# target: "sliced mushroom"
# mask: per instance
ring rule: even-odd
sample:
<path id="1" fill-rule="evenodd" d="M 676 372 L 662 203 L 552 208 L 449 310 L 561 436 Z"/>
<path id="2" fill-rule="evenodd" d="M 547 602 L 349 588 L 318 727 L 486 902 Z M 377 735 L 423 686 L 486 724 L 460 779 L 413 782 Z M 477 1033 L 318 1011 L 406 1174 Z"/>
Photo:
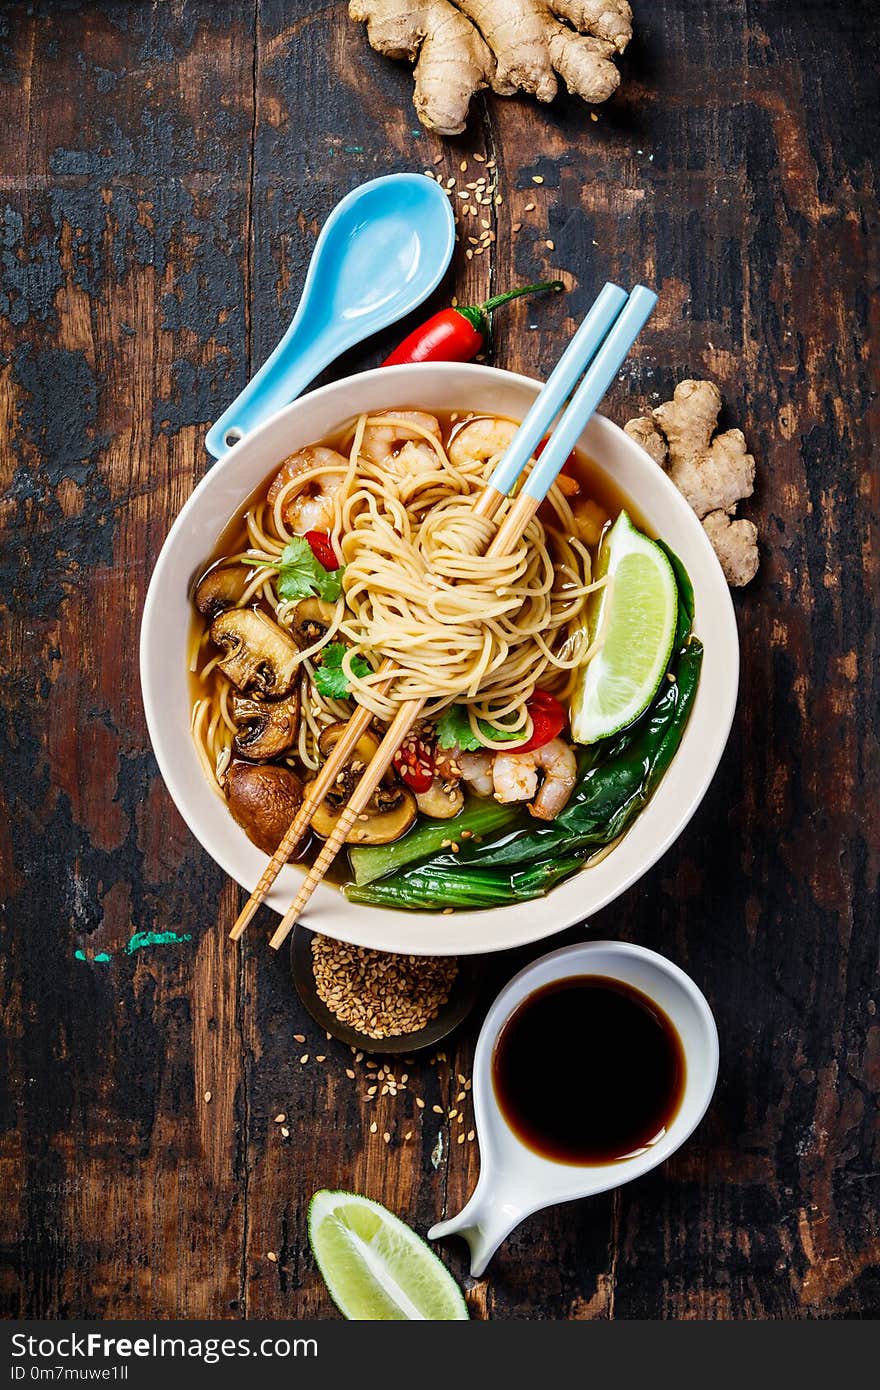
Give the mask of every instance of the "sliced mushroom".
<path id="1" fill-rule="evenodd" d="M 398 787 L 390 791 L 385 791 L 384 799 L 387 809 L 370 801 L 362 819 L 357 819 L 346 837 L 346 844 L 384 844 L 397 840 L 411 827 L 417 816 L 416 802 L 412 793 L 403 787 Z M 344 807 L 344 803 L 336 804 L 327 798 L 319 807 L 312 819 L 312 828 L 319 837 L 327 839 L 333 831 Z M 388 801 L 393 801 L 393 805 L 388 806 Z"/>
<path id="2" fill-rule="evenodd" d="M 198 611 L 212 621 L 221 613 L 235 606 L 239 601 L 246 586 L 249 570 L 244 564 L 226 565 L 218 565 L 207 572 L 198 583 L 195 594 L 195 603 Z"/>
<path id="3" fill-rule="evenodd" d="M 361 736 L 346 766 L 337 776 L 334 788 L 327 796 L 332 805 L 345 802 L 349 799 L 364 769 L 371 761 L 379 746 L 379 738 L 369 729 Z M 378 809 L 384 809 L 389 805 L 388 798 L 392 798 L 392 804 L 397 805 L 397 796 L 400 786 L 393 770 L 389 768 L 372 800 Z M 324 757 L 328 756 L 348 726 L 343 722 L 336 722 L 326 727 L 319 737 L 319 749 Z"/>
<path id="4" fill-rule="evenodd" d="M 291 625 L 303 647 L 311 646 L 323 637 L 331 625 L 335 614 L 334 605 L 315 597 L 302 600 L 293 611 Z"/>
<path id="5" fill-rule="evenodd" d="M 287 694 L 292 686 L 298 666 L 299 649 L 294 641 L 274 622 L 255 610 L 245 608 L 226 611 L 213 621 L 210 631 L 211 639 L 227 653 L 218 664 L 233 684 L 241 691 L 253 690 L 262 696 L 279 697 Z"/>
<path id="6" fill-rule="evenodd" d="M 233 696 L 232 711 L 238 730 L 233 742 L 233 749 L 237 755 L 257 762 L 271 760 L 292 748 L 296 738 L 299 722 L 299 691 L 295 688 L 285 698 L 272 701 L 256 699 L 237 693 Z"/>
<path id="7" fill-rule="evenodd" d="M 458 814 L 465 802 L 460 786 L 435 776 L 430 787 L 425 792 L 415 793 L 418 810 L 423 814 L 434 819 L 448 819 Z"/>
<path id="8" fill-rule="evenodd" d="M 225 788 L 231 813 L 253 843 L 265 853 L 272 856 L 302 803 L 303 791 L 301 780 L 288 769 L 275 765 L 261 766 L 245 763 L 234 763 L 226 773 Z"/>

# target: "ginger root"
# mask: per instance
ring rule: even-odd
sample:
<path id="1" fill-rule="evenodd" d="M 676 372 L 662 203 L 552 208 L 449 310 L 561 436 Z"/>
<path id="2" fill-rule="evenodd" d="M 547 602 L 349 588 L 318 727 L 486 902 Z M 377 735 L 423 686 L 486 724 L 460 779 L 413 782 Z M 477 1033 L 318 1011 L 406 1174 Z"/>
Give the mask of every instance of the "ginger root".
<path id="1" fill-rule="evenodd" d="M 758 567 L 757 529 L 750 520 L 732 520 L 739 501 L 753 494 L 755 463 L 738 428 L 715 434 L 722 396 L 712 382 L 687 380 L 676 386 L 672 400 L 664 403 L 647 416 L 638 417 L 625 424 L 625 432 L 642 446 L 670 477 L 701 520 L 718 557 L 730 586 L 745 586 L 754 576 Z"/>
<path id="2" fill-rule="evenodd" d="M 627 0 L 350 0 L 349 11 L 352 20 L 366 22 L 369 43 L 381 54 L 415 63 L 415 108 L 422 124 L 446 136 L 462 133 L 473 93 L 488 86 L 502 96 L 522 90 L 548 102 L 556 95 L 559 75 L 570 90 L 592 104 L 606 100 L 616 89 L 621 78 L 612 57 L 623 52 L 632 34 L 632 14 Z"/>

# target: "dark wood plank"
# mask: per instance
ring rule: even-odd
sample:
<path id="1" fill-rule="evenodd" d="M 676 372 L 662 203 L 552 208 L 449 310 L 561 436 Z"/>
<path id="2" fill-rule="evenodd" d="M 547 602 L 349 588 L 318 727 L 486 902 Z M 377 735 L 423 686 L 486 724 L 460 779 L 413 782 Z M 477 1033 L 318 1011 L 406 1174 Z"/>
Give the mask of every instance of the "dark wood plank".
<path id="1" fill-rule="evenodd" d="M 241 1297 L 240 1252 L 245 1217 L 240 1146 L 242 1059 L 237 975 L 217 926 L 232 907 L 221 876 L 194 845 L 159 783 L 140 708 L 136 658 L 140 610 L 153 558 L 171 519 L 205 468 L 202 420 L 247 377 L 244 323 L 249 135 L 252 123 L 252 43 L 236 6 L 9 6 L 3 101 L 7 312 L 2 324 L 5 404 L 11 439 L 4 460 L 4 722 L 8 745 L 4 815 L 6 1061 L 3 1068 L 4 1184 L 3 1284 L 7 1305 L 32 1317 L 234 1313 Z M 134 931 L 189 932 L 192 942 L 128 956 L 122 951 Z M 76 950 L 113 956 L 107 964 L 75 959 Z"/>
<path id="2" fill-rule="evenodd" d="M 420 1229 L 464 1201 L 477 1176 L 478 1156 L 446 1116 L 468 1074 L 477 1016 L 443 1061 L 414 1063 L 404 1095 L 368 1100 L 366 1066 L 315 1031 L 291 990 L 286 959 L 265 950 L 265 920 L 236 957 L 223 938 L 238 896 L 187 835 L 158 779 L 142 723 L 135 661 L 138 615 L 150 567 L 170 521 L 204 468 L 203 430 L 271 348 L 294 308 L 317 229 L 339 196 L 367 176 L 414 167 L 469 181 L 481 155 L 497 161 L 502 202 L 491 209 L 495 252 L 467 260 L 465 240 L 437 304 L 558 271 L 571 287 L 566 298 L 513 306 L 496 326 L 495 361 L 538 376 L 550 369 L 562 337 L 606 278 L 657 283 L 662 304 L 610 400 L 615 419 L 665 398 L 682 375 L 712 375 L 759 459 L 759 490 L 746 510 L 762 531 L 763 570 L 737 601 L 743 645 L 742 699 L 731 745 L 707 799 L 678 844 L 637 887 L 590 925 L 664 950 L 694 975 L 715 1007 L 724 1049 L 719 1093 L 699 1134 L 665 1169 L 614 1196 L 535 1216 L 514 1235 L 469 1295 L 475 1314 L 497 1317 L 855 1317 L 878 1313 L 876 926 L 876 712 L 877 476 L 865 467 L 877 429 L 877 384 L 866 355 L 878 277 L 873 159 L 877 133 L 873 7 L 734 3 L 642 5 L 621 91 L 592 121 L 580 103 L 479 100 L 468 135 L 444 142 L 417 128 L 407 70 L 372 53 L 339 4 L 119 4 L 7 5 L 0 112 L 11 153 L 4 167 L 3 402 L 12 427 L 4 462 L 3 690 L 8 747 L 2 844 L 7 943 L 3 961 L 7 1027 L 2 1109 L 4 1307 L 30 1315 L 330 1316 L 304 1237 L 307 1199 L 318 1186 L 349 1186 L 385 1201 Z M 192 940 L 128 956 L 121 951 L 134 930 L 189 932 Z M 338 363 L 333 374 L 381 361 L 395 330 Z M 488 992 L 514 970 L 529 953 L 493 960 Z"/>

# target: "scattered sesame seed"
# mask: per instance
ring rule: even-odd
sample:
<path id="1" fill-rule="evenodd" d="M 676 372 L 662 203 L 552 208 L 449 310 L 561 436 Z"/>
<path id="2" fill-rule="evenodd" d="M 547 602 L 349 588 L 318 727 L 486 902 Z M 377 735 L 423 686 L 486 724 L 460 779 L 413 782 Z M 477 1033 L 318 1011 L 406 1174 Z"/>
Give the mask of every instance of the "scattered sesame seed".
<path id="1" fill-rule="evenodd" d="M 373 1121 L 370 1126 L 370 1133 L 376 1133 L 378 1129 L 377 1122 Z"/>
<path id="2" fill-rule="evenodd" d="M 301 1065 L 303 1065 L 307 1063 L 309 1059 L 309 1054 L 306 1053 L 301 1056 L 299 1060 Z"/>
<path id="3" fill-rule="evenodd" d="M 299 1043 L 305 1043 L 305 1035 L 300 1034 L 293 1035 L 295 1041 Z"/>
<path id="4" fill-rule="evenodd" d="M 459 1134 L 457 1138 L 457 1143 L 460 1144 L 464 1143 L 465 1139 L 465 1134 Z"/>
<path id="5" fill-rule="evenodd" d="M 598 122 L 599 118 L 595 112 L 590 112 L 590 119 L 594 122 Z"/>
<path id="6" fill-rule="evenodd" d="M 443 1110 L 441 1106 L 436 1104 L 432 1107 L 432 1111 L 437 1114 L 443 1114 Z"/>
<path id="7" fill-rule="evenodd" d="M 278 1124 L 285 1122 L 286 1117 L 285 1113 L 281 1112 L 274 1117 L 274 1122 Z"/>
<path id="8" fill-rule="evenodd" d="M 205 1103 L 210 1103 L 212 1098 L 212 1093 L 209 1089 L 204 1092 L 204 1099 Z"/>
<path id="9" fill-rule="evenodd" d="M 468 165 L 466 160 L 462 160 L 459 166 L 460 170 L 462 173 L 467 171 Z"/>
<path id="10" fill-rule="evenodd" d="M 346 1076 L 350 1079 L 355 1079 L 355 1070 L 348 1068 L 346 1070 Z"/>
<path id="11" fill-rule="evenodd" d="M 391 1136 L 389 1131 L 385 1130 L 383 1134 L 383 1140 L 387 1145 L 390 1141 Z"/>
<path id="12" fill-rule="evenodd" d="M 287 1138 L 290 1136 L 290 1131 L 288 1127 L 282 1126 L 280 1130 L 282 1137 Z"/>
<path id="13" fill-rule="evenodd" d="M 551 251 L 555 250 L 555 242 L 548 238 L 545 242 L 545 246 Z"/>
<path id="14" fill-rule="evenodd" d="M 267 1251 L 266 1257 L 270 1262 L 277 1263 L 277 1254 L 273 1251 Z"/>
<path id="15" fill-rule="evenodd" d="M 536 206 L 533 202 L 529 202 L 531 203 L 526 204 L 524 210 L 527 212 L 534 211 Z"/>
<path id="16" fill-rule="evenodd" d="M 532 178 L 532 182 L 538 185 L 544 184 L 544 177 L 539 175 L 533 175 Z"/>
<path id="17" fill-rule="evenodd" d="M 326 1060 L 326 1055 L 316 1055 L 315 1062 L 321 1063 Z"/>
<path id="18" fill-rule="evenodd" d="M 475 1138 L 475 1131 L 472 1129 L 467 1132 L 467 1138 L 468 1142 L 473 1142 Z"/>
<path id="19" fill-rule="evenodd" d="M 408 1141 L 412 1139 L 412 1131 L 407 1131 L 404 1136 L 405 1141 Z"/>
<path id="20" fill-rule="evenodd" d="M 426 1103 L 423 1098 L 417 1096 L 415 1100 L 416 1106 L 420 1109 L 424 1109 Z"/>

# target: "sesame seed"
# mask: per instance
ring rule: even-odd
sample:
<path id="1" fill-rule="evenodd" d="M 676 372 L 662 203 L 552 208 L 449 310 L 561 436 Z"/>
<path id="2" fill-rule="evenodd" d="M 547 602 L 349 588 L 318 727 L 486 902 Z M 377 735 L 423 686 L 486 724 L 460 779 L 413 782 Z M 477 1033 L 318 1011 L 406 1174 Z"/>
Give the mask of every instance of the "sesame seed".
<path id="1" fill-rule="evenodd" d="M 305 1043 L 305 1036 L 301 1034 L 294 1034 L 293 1036 L 295 1041 L 299 1043 Z"/>
<path id="2" fill-rule="evenodd" d="M 353 946 L 317 935 L 312 938 L 313 971 L 318 995 L 340 1020 L 373 1038 L 397 1036 L 418 1031 L 434 1018 L 448 998 L 458 971 L 458 962 L 453 958 L 435 958 L 390 954 Z M 375 1095 L 379 1084 L 383 1085 L 382 1094 L 395 1095 L 406 1083 L 408 1072 L 397 1081 L 390 1067 L 379 1068 L 376 1060 L 365 1063 L 371 1079 L 378 1084 L 370 1089 Z M 364 1055 L 362 1051 L 355 1055 L 360 1062 Z"/>
<path id="3" fill-rule="evenodd" d="M 467 1138 L 468 1142 L 473 1142 L 475 1138 L 475 1131 L 472 1129 L 467 1132 Z"/>
<path id="4" fill-rule="evenodd" d="M 539 175 L 533 175 L 531 181 L 537 185 L 540 185 L 544 183 L 544 177 Z"/>
<path id="5" fill-rule="evenodd" d="M 415 1101 L 416 1105 L 419 1109 L 424 1109 L 426 1103 L 423 1098 L 417 1096 Z"/>
<path id="6" fill-rule="evenodd" d="M 355 1070 L 348 1068 L 346 1070 L 346 1076 L 350 1079 L 355 1079 Z"/>
<path id="7" fill-rule="evenodd" d="M 551 251 L 555 250 L 555 244 L 553 240 L 547 239 L 544 245 Z"/>
<path id="8" fill-rule="evenodd" d="M 307 1063 L 309 1059 L 309 1054 L 306 1053 L 301 1056 L 299 1060 L 301 1065 L 303 1065 Z"/>
<path id="9" fill-rule="evenodd" d="M 391 1136 L 389 1131 L 385 1130 L 383 1134 L 383 1140 L 387 1145 L 390 1141 Z"/>
<path id="10" fill-rule="evenodd" d="M 378 1129 L 377 1123 L 375 1121 L 370 1124 L 370 1133 L 376 1133 Z"/>
<path id="11" fill-rule="evenodd" d="M 212 1093 L 209 1089 L 204 1092 L 204 1101 L 206 1104 L 211 1102 L 212 1097 Z"/>
<path id="12" fill-rule="evenodd" d="M 282 1126 L 280 1130 L 282 1137 L 287 1138 L 290 1136 L 290 1131 L 288 1127 Z"/>
<path id="13" fill-rule="evenodd" d="M 274 1122 L 277 1124 L 283 1123 L 285 1121 L 286 1117 L 285 1113 L 281 1112 L 274 1117 Z"/>
<path id="14" fill-rule="evenodd" d="M 526 204 L 524 210 L 527 212 L 534 211 L 536 206 L 533 202 L 529 202 L 531 203 Z"/>
<path id="15" fill-rule="evenodd" d="M 437 1114 L 443 1114 L 443 1108 L 439 1105 L 435 1105 L 432 1107 L 432 1111 Z"/>
<path id="16" fill-rule="evenodd" d="M 277 1254 L 273 1251 L 268 1251 L 266 1257 L 270 1262 L 277 1263 Z"/>

